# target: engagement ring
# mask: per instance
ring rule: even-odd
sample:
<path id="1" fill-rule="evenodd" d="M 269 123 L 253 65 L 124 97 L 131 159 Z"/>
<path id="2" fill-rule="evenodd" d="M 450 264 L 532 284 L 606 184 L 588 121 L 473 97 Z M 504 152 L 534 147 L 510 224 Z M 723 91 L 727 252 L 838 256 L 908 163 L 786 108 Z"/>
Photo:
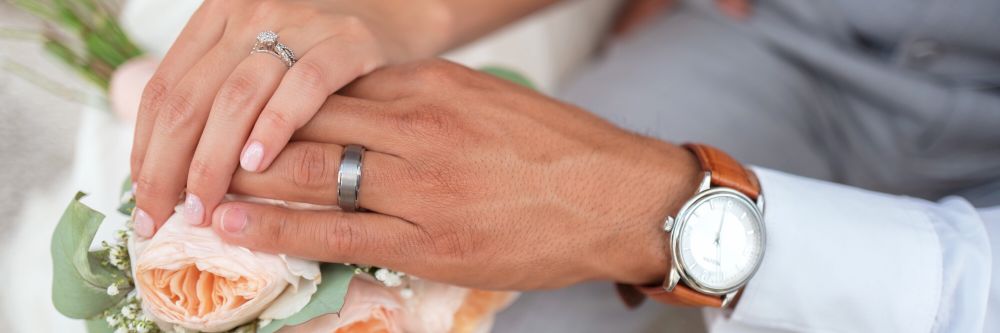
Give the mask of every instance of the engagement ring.
<path id="1" fill-rule="evenodd" d="M 259 53 L 264 53 L 272 55 L 279 58 L 288 68 L 291 68 L 297 60 L 292 50 L 283 44 L 279 43 L 277 33 L 270 31 L 264 31 L 257 34 L 256 41 L 250 53 L 250 54 Z"/>

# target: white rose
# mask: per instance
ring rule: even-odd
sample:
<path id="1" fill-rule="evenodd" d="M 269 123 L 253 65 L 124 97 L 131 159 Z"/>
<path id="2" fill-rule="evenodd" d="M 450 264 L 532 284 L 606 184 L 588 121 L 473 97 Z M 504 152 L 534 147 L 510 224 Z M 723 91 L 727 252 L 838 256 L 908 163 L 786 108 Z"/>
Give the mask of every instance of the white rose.
<path id="1" fill-rule="evenodd" d="M 301 310 L 309 301 L 320 282 L 319 263 L 295 258 L 252 251 L 243 247 L 226 244 L 209 228 L 194 227 L 185 222 L 180 213 L 174 213 L 150 240 L 141 240 L 131 237 L 130 249 L 136 286 L 142 299 L 143 310 L 162 326 L 168 323 L 189 329 L 208 332 L 225 331 L 259 318 L 265 321 L 285 318 Z"/>

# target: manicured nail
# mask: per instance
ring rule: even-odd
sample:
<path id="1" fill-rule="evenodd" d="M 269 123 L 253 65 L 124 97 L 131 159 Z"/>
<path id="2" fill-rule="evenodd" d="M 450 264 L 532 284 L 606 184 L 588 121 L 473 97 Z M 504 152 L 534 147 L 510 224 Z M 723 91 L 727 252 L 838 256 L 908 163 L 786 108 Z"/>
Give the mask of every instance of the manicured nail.
<path id="1" fill-rule="evenodd" d="M 241 155 L 240 162 L 242 168 L 247 171 L 253 172 L 257 172 L 263 157 L 263 147 L 261 143 L 257 141 L 254 141 L 245 148 Z"/>
<path id="2" fill-rule="evenodd" d="M 134 229 L 136 234 L 142 237 L 147 238 L 152 237 L 154 232 L 154 224 L 152 218 L 145 212 L 141 209 L 135 209 L 134 225 Z"/>
<path id="3" fill-rule="evenodd" d="M 242 209 L 236 208 L 230 208 L 225 211 L 222 218 L 222 227 L 224 231 L 231 233 L 240 233 L 244 229 L 247 224 L 247 217 L 245 213 Z"/>
<path id="4" fill-rule="evenodd" d="M 187 193 L 185 198 L 184 207 L 184 216 L 188 223 L 192 225 L 200 225 L 202 222 L 204 214 L 204 207 L 200 198 L 196 195 L 192 193 Z"/>

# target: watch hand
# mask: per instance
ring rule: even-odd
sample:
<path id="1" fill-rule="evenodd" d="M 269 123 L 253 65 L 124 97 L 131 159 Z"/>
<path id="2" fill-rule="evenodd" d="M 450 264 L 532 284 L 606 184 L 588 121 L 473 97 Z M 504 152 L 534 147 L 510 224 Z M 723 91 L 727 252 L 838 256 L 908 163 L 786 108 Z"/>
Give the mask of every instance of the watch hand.
<path id="1" fill-rule="evenodd" d="M 721 232 L 724 224 L 725 218 L 725 214 L 727 210 L 728 206 L 724 206 L 721 216 L 718 230 L 716 235 L 715 242 L 718 246 L 721 236 Z"/>
<path id="2" fill-rule="evenodd" d="M 722 274 L 722 264 L 721 260 L 722 256 L 721 251 L 721 234 L 725 219 L 725 216 L 728 206 L 724 206 L 721 216 L 718 230 L 716 234 L 715 242 L 717 253 L 717 259 L 718 267 L 720 268 L 719 273 Z"/>

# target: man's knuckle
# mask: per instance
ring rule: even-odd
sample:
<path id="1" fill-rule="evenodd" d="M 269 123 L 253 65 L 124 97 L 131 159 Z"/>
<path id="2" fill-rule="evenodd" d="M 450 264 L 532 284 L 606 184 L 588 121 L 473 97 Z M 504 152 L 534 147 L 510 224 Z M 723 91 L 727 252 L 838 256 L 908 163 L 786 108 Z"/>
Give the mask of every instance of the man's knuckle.
<path id="1" fill-rule="evenodd" d="M 326 231 L 320 234 L 324 237 L 323 244 L 326 244 L 329 252 L 332 256 L 344 258 L 354 255 L 358 248 L 360 240 L 362 237 L 360 229 L 353 224 L 345 221 L 330 223 Z"/>
<path id="2" fill-rule="evenodd" d="M 289 220 L 290 218 L 286 211 L 278 209 L 265 209 L 263 210 L 255 210 L 252 215 L 256 215 L 258 219 L 253 224 L 257 238 L 262 241 L 267 248 L 276 249 L 284 248 L 299 241 L 301 236 L 296 229 L 299 224 Z"/>
<path id="3" fill-rule="evenodd" d="M 295 161 L 291 170 L 291 176 L 292 183 L 299 187 L 312 188 L 320 185 L 325 179 L 329 178 L 330 171 L 328 157 L 328 152 L 321 146 L 309 144 L 303 144 L 295 148 L 296 154 Z"/>
<path id="4" fill-rule="evenodd" d="M 284 222 L 284 219 L 274 214 L 267 214 L 263 217 L 268 221 L 265 223 L 260 223 L 263 227 L 260 234 L 266 243 L 272 246 L 279 247 L 288 242 L 290 224 Z"/>
<path id="5" fill-rule="evenodd" d="M 430 104 L 426 104 L 414 107 L 411 111 L 398 114 L 395 122 L 397 129 L 402 134 L 417 137 L 424 137 L 437 138 L 448 137 L 454 131 L 457 126 L 451 116 L 439 110 L 437 106 Z"/>

